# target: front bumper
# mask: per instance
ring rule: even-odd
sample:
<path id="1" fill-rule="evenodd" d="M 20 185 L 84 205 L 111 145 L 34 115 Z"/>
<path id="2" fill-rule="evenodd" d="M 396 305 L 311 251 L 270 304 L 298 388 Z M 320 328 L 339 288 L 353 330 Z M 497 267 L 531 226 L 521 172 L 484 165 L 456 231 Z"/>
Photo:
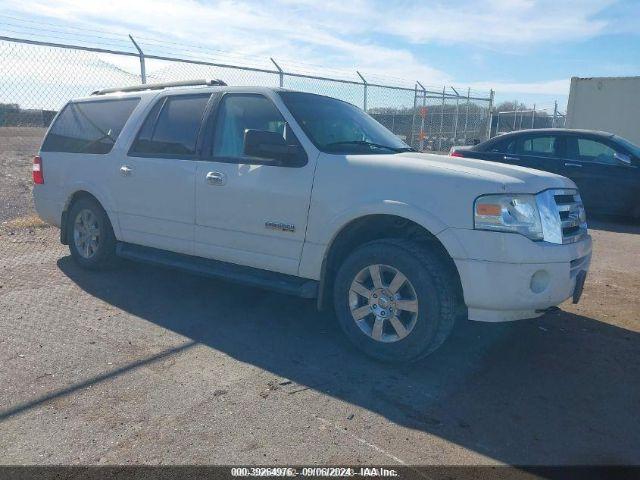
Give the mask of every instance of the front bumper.
<path id="1" fill-rule="evenodd" d="M 590 266 L 592 245 L 590 235 L 573 244 L 560 245 L 531 241 L 519 235 L 467 230 L 458 236 L 462 247 L 474 254 L 469 258 L 454 258 L 460 277 L 470 320 L 494 322 L 514 320 L 537 317 L 550 307 L 556 306 L 580 291 L 580 272 L 587 272 Z"/>

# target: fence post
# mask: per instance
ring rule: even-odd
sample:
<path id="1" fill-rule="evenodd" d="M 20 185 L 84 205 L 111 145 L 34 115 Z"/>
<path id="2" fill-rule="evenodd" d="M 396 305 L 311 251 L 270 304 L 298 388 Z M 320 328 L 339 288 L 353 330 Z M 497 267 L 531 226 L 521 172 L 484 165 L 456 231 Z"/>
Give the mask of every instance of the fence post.
<path id="1" fill-rule="evenodd" d="M 557 101 L 558 100 L 554 101 L 554 110 L 552 122 L 552 128 L 554 128 L 556 127 L 557 111 Z"/>
<path id="2" fill-rule="evenodd" d="M 359 71 L 356 71 L 357 74 L 361 79 L 363 83 L 364 89 L 363 108 L 363 109 L 366 113 L 367 110 L 367 93 L 368 95 L 367 88 L 367 82 L 366 80 Z"/>
<path id="3" fill-rule="evenodd" d="M 535 124 L 536 108 L 536 104 L 534 104 L 533 107 L 532 117 L 531 126 L 532 129 L 535 128 Z"/>
<path id="4" fill-rule="evenodd" d="M 441 114 L 441 119 L 439 132 L 438 145 L 438 151 L 441 151 L 443 130 L 444 117 L 445 99 L 446 87 L 447 86 L 443 87 L 442 95 Z"/>
<path id="5" fill-rule="evenodd" d="M 416 83 L 421 87 L 423 93 L 422 102 L 421 120 L 420 137 L 420 146 L 419 150 L 424 152 L 424 142 L 425 132 L 424 132 L 426 112 L 426 98 L 427 92 L 424 86 L 419 82 Z"/>
<path id="6" fill-rule="evenodd" d="M 418 145 L 415 142 L 415 119 L 417 111 L 417 93 L 418 89 L 417 82 L 414 86 L 414 97 L 413 112 L 411 130 L 411 140 L 410 146 L 414 147 Z"/>
<path id="7" fill-rule="evenodd" d="M 470 93 L 470 88 L 468 88 L 468 92 L 467 96 L 466 107 L 465 119 L 464 128 L 464 133 L 465 145 L 467 142 L 467 137 L 468 121 L 469 113 Z"/>
<path id="8" fill-rule="evenodd" d="M 522 130 L 522 126 L 524 113 L 525 109 L 525 105 L 523 105 L 523 106 L 520 113 L 520 121 L 518 125 L 518 130 Z"/>
<path id="9" fill-rule="evenodd" d="M 491 138 L 492 122 L 493 106 L 495 93 L 493 89 L 490 90 L 489 107 L 488 123 L 487 130 L 487 139 Z M 499 121 L 499 116 L 498 119 Z"/>
<path id="10" fill-rule="evenodd" d="M 449 87 L 455 92 L 456 96 L 456 100 L 455 115 L 454 125 L 453 140 L 455 144 L 457 140 L 458 119 L 459 113 L 459 100 L 460 96 L 456 89 L 453 87 Z"/>
<path id="11" fill-rule="evenodd" d="M 142 50 L 134 39 L 130 33 L 129 37 L 132 42 L 137 50 L 139 54 L 140 64 L 140 72 L 141 82 L 142 84 L 146 84 L 146 73 L 145 58 L 144 54 Z"/>
<path id="12" fill-rule="evenodd" d="M 513 126 L 512 130 L 514 131 L 516 130 L 517 118 L 518 106 L 518 102 L 516 99 L 514 102 L 514 115 Z"/>
<path id="13" fill-rule="evenodd" d="M 284 73 L 283 71 L 273 58 L 270 57 L 271 62 L 274 64 L 279 73 L 278 72 L 279 78 L 279 87 L 281 87 L 281 89 L 284 85 Z"/>

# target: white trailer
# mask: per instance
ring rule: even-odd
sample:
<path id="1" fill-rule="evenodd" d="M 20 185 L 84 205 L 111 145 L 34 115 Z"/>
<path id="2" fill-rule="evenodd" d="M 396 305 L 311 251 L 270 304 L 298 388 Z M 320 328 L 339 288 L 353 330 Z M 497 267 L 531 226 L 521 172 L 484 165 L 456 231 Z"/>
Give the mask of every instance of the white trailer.
<path id="1" fill-rule="evenodd" d="M 572 77 L 567 111 L 566 128 L 588 129 L 604 131 L 616 134 L 640 146 L 640 76 L 634 77 L 600 77 L 586 78 Z"/>

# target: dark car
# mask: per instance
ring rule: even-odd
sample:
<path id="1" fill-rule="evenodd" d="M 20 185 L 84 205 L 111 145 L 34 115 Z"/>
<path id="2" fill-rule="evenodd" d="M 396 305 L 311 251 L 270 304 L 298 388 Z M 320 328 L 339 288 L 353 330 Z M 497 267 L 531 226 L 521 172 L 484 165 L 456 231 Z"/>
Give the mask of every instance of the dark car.
<path id="1" fill-rule="evenodd" d="M 518 165 L 547 171 L 565 176 L 574 181 L 579 188 L 586 210 L 591 213 L 631 216 L 640 219 L 640 148 L 625 139 L 610 133 L 585 130 L 553 129 L 537 129 L 512 132 L 496 137 L 471 147 L 455 147 L 451 149 L 450 156 L 474 158 Z"/>

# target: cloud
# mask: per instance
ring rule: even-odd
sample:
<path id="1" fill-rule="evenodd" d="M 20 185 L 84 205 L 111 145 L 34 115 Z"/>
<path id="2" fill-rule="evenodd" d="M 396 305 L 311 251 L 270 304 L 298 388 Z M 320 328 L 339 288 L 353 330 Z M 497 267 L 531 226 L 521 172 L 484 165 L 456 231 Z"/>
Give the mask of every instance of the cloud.
<path id="1" fill-rule="evenodd" d="M 555 80 L 539 82 L 526 82 L 522 83 L 514 82 L 476 82 L 471 85 L 472 88 L 482 90 L 494 89 L 502 94 L 513 93 L 519 94 L 550 95 L 566 95 L 569 89 L 570 79 Z"/>
<path id="2" fill-rule="evenodd" d="M 555 44 L 570 41 L 583 40 L 597 36 L 605 31 L 610 22 L 597 15 L 615 1 L 613 0 L 492 0 L 487 2 L 464 2 L 453 9 L 449 4 L 435 3 L 424 3 L 412 8 L 410 15 L 391 16 L 395 19 L 392 26 L 388 24 L 383 27 L 386 32 L 400 36 L 410 42 L 419 44 L 429 42 L 452 44 L 463 44 L 511 49 L 534 45 Z"/>
<path id="3" fill-rule="evenodd" d="M 3 0 L 5 10 L 30 15 L 37 11 L 40 19 L 57 19 L 58 23 L 94 27 L 98 35 L 106 30 L 126 38 L 127 33 L 134 32 L 145 50 L 170 55 L 215 56 L 211 49 L 221 50 L 218 55 L 230 63 L 247 63 L 247 58 L 262 59 L 261 66 L 271 68 L 269 57 L 276 57 L 283 67 L 330 76 L 356 78 L 355 69 L 360 70 L 376 82 L 373 72 L 384 72 L 385 76 L 407 79 L 409 84 L 416 78 L 432 86 L 451 84 L 454 80 L 451 75 L 419 58 L 415 52 L 428 45 L 456 45 L 469 47 L 470 65 L 479 65 L 483 58 L 482 50 L 520 51 L 537 46 L 588 39 L 605 31 L 614 20 L 598 13 L 612 4 L 614 0 L 489 0 L 482 2 L 463 0 L 455 3 L 439 0 L 417 2 L 402 0 L 275 0 L 271 1 L 233 0 L 206 1 L 186 0 L 110 0 L 107 4 L 100 0 Z M 490 89 L 527 89 L 559 92 L 563 79 L 538 83 L 475 83 L 474 88 Z M 166 39 L 162 45 L 152 38 Z M 202 50 L 189 45 L 201 44 Z"/>

